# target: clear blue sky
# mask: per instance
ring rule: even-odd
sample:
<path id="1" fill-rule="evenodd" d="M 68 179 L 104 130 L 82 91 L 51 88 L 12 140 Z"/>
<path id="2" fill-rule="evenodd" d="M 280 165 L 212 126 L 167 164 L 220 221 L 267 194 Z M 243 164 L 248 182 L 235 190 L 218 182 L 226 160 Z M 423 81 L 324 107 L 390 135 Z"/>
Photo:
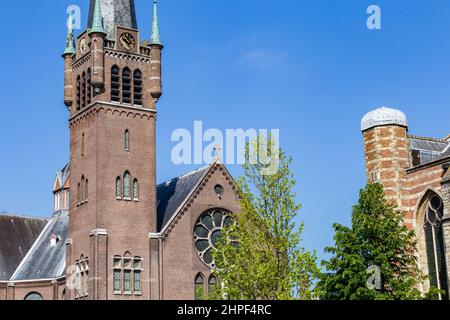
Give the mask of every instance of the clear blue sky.
<path id="1" fill-rule="evenodd" d="M 192 129 L 194 120 L 202 120 L 206 128 L 280 128 L 282 148 L 294 157 L 293 167 L 298 181 L 299 201 L 304 205 L 300 215 L 306 226 L 304 235 L 306 247 L 321 250 L 332 242 L 332 226 L 334 222 L 349 224 L 352 205 L 357 201 L 358 190 L 365 184 L 362 137 L 359 126 L 361 117 L 369 110 L 382 105 L 400 108 L 408 115 L 411 133 L 440 137 L 450 134 L 448 123 L 450 116 L 450 2 L 445 0 L 374 0 L 370 1 L 358 0 L 226 0 L 160 0 L 160 30 L 166 47 L 164 51 L 164 95 L 159 104 L 158 137 L 158 181 L 163 181 L 193 168 L 173 166 L 170 161 L 170 134 L 177 128 Z M 88 0 L 32 1 L 5 1 L 0 12 L 1 65 L 0 116 L 0 167 L 2 179 L 0 186 L 0 211 L 29 215 L 50 216 L 53 204 L 51 191 L 55 172 L 65 164 L 69 157 L 67 112 L 63 103 L 63 63 L 60 57 L 65 41 L 66 7 L 71 4 L 79 4 L 83 11 L 83 25 L 86 24 Z M 150 38 L 152 0 L 136 0 L 139 24 L 143 37 Z M 382 10 L 382 31 L 369 31 L 366 27 L 366 10 L 369 4 L 378 4 Z M 230 171 L 237 176 L 240 172 L 238 167 L 231 166 Z"/>

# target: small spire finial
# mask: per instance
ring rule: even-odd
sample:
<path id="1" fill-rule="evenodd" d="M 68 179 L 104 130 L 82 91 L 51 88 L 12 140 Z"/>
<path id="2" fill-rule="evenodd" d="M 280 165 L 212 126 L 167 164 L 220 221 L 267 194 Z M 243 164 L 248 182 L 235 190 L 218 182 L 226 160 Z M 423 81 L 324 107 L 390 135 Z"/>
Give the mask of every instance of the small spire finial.
<path id="1" fill-rule="evenodd" d="M 72 13 L 69 13 L 69 16 L 67 22 L 67 30 L 66 43 L 65 50 L 63 54 L 63 55 L 70 54 L 74 54 L 76 53 L 74 41 L 73 26 L 73 20 Z"/>
<path id="2" fill-rule="evenodd" d="M 102 15 L 99 0 L 95 0 L 94 9 L 94 13 L 93 18 L 92 27 L 89 33 L 89 34 L 96 33 L 101 33 L 105 35 L 106 35 L 106 32 L 104 28 Z"/>
<path id="3" fill-rule="evenodd" d="M 154 0 L 153 20 L 152 28 L 152 32 L 151 37 L 150 44 L 162 45 L 160 38 L 158 22 L 157 5 L 157 0 Z"/>
<path id="4" fill-rule="evenodd" d="M 222 147 L 218 144 L 216 144 L 213 149 L 214 150 L 215 158 L 214 156 L 214 161 L 216 162 L 221 160 L 221 155 Z"/>

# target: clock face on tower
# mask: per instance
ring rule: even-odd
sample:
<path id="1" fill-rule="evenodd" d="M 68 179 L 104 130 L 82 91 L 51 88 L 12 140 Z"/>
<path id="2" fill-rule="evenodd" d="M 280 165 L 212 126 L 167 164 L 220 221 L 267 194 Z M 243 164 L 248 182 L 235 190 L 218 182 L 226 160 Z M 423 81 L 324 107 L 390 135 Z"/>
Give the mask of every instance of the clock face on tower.
<path id="1" fill-rule="evenodd" d="M 131 33 L 125 32 L 126 33 L 122 33 L 119 38 L 119 42 L 122 48 L 126 49 L 127 50 L 132 50 L 134 49 L 136 44 L 136 40 L 134 36 Z"/>

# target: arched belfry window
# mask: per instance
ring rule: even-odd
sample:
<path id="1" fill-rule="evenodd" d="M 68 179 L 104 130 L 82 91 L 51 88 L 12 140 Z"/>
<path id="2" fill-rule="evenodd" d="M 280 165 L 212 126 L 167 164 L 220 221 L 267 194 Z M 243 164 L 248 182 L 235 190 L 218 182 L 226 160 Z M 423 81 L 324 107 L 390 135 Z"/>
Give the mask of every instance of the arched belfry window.
<path id="1" fill-rule="evenodd" d="M 121 177 L 117 177 L 116 180 L 116 198 L 118 199 L 122 199 L 122 182 Z"/>
<path id="2" fill-rule="evenodd" d="M 128 171 L 124 173 L 123 184 L 123 195 L 125 199 L 127 199 L 131 200 L 131 176 L 129 172 Z"/>
<path id="3" fill-rule="evenodd" d="M 131 93 L 132 95 L 131 88 L 131 72 L 129 68 L 124 68 L 122 75 L 122 102 L 126 104 L 131 104 Z"/>
<path id="4" fill-rule="evenodd" d="M 81 97 L 81 109 L 85 108 L 86 106 L 86 74 L 84 71 L 82 74 Z"/>
<path id="5" fill-rule="evenodd" d="M 448 288 L 445 255 L 445 250 L 443 233 L 442 220 L 444 212 L 444 205 L 442 200 L 438 195 L 433 193 L 429 198 L 427 206 L 425 210 L 424 224 L 426 249 L 430 286 L 438 289 L 444 292 L 447 297 L 448 295 Z M 439 299 L 443 298 L 442 294 L 439 294 Z"/>
<path id="6" fill-rule="evenodd" d="M 199 273 L 196 277 L 195 280 L 195 299 L 198 300 L 203 300 L 204 294 L 204 280 L 203 275 Z"/>
<path id="7" fill-rule="evenodd" d="M 118 66 L 114 65 L 112 68 L 111 73 L 111 100 L 115 102 L 120 102 L 120 89 L 121 85 L 120 80 L 120 70 Z"/>
<path id="8" fill-rule="evenodd" d="M 92 100 L 92 82 L 91 75 L 91 71 L 90 67 L 87 71 L 87 91 L 86 93 L 87 105 L 90 105 Z"/>
<path id="9" fill-rule="evenodd" d="M 82 77 L 78 76 L 76 82 L 76 110 L 79 111 L 81 107 L 81 78 Z"/>
<path id="10" fill-rule="evenodd" d="M 142 72 L 138 69 L 134 71 L 133 78 L 133 82 L 134 100 L 134 105 L 137 105 L 142 106 Z"/>

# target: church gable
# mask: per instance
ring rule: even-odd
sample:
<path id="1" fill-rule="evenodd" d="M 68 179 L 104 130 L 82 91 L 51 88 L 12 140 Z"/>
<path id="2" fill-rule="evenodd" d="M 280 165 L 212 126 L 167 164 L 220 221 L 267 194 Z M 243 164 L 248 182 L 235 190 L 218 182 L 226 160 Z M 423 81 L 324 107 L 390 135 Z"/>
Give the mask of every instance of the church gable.
<path id="1" fill-rule="evenodd" d="M 168 188 L 177 189 L 176 184 L 180 183 L 179 192 L 174 192 L 174 199 L 171 208 L 176 210 L 167 210 L 167 214 L 164 217 L 164 222 L 159 230 L 163 235 L 167 235 L 167 231 L 173 229 L 184 213 L 188 211 L 194 203 L 205 205 L 209 208 L 219 207 L 232 205 L 233 209 L 227 209 L 231 211 L 236 210 L 237 194 L 234 180 L 224 165 L 219 162 L 215 162 L 207 167 L 187 175 L 179 179 L 174 180 L 173 185 Z M 158 194 L 158 214 L 161 200 L 159 192 Z"/>
<path id="2" fill-rule="evenodd" d="M 162 282 L 164 295 L 163 299 L 194 299 L 195 285 L 195 279 L 200 273 L 207 284 L 211 276 L 211 269 L 214 264 L 210 253 L 213 240 L 225 222 L 228 213 L 239 213 L 239 200 L 234 180 L 223 165 L 217 162 L 208 167 L 207 172 L 180 208 L 173 216 L 168 224 L 161 229 L 164 272 Z M 196 227 L 207 220 L 210 222 L 205 227 L 203 238 L 198 238 L 196 234 Z"/>

